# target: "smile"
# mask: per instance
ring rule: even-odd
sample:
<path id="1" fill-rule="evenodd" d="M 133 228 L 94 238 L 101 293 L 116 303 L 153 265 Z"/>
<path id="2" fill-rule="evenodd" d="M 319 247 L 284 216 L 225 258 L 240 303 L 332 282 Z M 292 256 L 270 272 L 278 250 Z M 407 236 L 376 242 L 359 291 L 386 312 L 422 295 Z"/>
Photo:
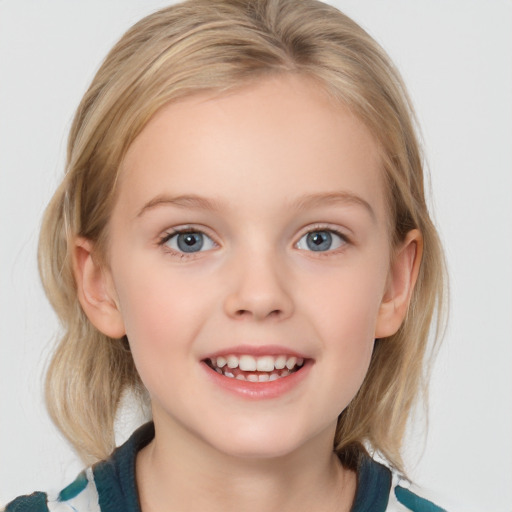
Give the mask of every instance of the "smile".
<path id="1" fill-rule="evenodd" d="M 207 365 L 218 373 L 228 378 L 251 382 L 265 382 L 274 381 L 288 376 L 296 372 L 302 368 L 304 364 L 304 359 L 293 356 L 282 355 L 274 356 L 268 355 L 257 357 L 250 355 L 235 355 L 231 354 L 229 355 L 209 358 L 205 361 Z"/>

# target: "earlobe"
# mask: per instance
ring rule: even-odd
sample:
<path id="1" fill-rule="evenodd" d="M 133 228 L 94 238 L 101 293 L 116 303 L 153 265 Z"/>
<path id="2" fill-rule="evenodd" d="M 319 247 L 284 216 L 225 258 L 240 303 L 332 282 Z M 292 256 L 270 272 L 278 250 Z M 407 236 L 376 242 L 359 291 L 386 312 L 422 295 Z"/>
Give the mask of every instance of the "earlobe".
<path id="1" fill-rule="evenodd" d="M 380 308 L 376 327 L 375 338 L 382 338 L 390 336 L 396 333 L 400 327 L 406 315 L 418 275 L 423 251 L 423 238 L 419 230 L 415 229 L 409 232 L 401 246 L 397 250 L 391 265 L 385 292 Z"/>
<path id="2" fill-rule="evenodd" d="M 73 252 L 73 267 L 79 301 L 85 313 L 93 325 L 104 334 L 112 338 L 120 338 L 125 335 L 125 329 L 114 286 L 110 273 L 95 260 L 93 253 L 93 243 L 87 239 L 78 236 L 75 241 Z"/>

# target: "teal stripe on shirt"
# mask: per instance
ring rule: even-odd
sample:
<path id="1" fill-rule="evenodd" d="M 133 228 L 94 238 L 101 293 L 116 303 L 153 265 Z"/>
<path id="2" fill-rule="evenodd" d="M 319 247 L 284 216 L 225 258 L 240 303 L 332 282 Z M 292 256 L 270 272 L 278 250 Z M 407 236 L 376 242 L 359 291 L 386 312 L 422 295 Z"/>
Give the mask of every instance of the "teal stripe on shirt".
<path id="1" fill-rule="evenodd" d="M 87 487 L 88 481 L 85 472 L 81 472 L 78 476 L 73 482 L 60 492 L 59 497 L 59 501 L 66 501 L 76 497 L 79 494 Z"/>
<path id="2" fill-rule="evenodd" d="M 430 501 L 425 499 L 418 496 L 414 493 L 409 490 L 399 486 L 394 489 L 395 495 L 399 502 L 408 508 L 413 512 L 445 512 L 447 511 L 439 507 Z"/>

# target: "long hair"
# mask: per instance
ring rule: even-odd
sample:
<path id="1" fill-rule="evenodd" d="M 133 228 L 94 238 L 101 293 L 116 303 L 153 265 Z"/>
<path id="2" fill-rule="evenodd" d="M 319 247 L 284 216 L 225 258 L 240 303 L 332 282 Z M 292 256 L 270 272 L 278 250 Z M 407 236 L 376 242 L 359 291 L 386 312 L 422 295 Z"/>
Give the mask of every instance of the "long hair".
<path id="1" fill-rule="evenodd" d="M 381 148 L 393 243 L 396 248 L 410 230 L 417 227 L 423 235 L 424 249 L 419 275 L 407 316 L 397 334 L 376 341 L 369 371 L 359 392 L 339 418 L 333 447 L 349 467 L 367 447 L 378 452 L 394 466 L 402 471 L 401 445 L 408 418 L 427 376 L 431 323 L 441 327 L 445 284 L 444 255 L 425 201 L 423 163 L 415 127 L 414 114 L 400 76 L 381 47 L 363 29 L 337 9 L 314 0 L 189 0 L 154 13 L 134 25 L 110 51 L 77 109 L 69 137 L 65 177 L 46 210 L 40 238 L 39 269 L 46 292 L 63 325 L 63 333 L 48 370 L 46 388 L 47 403 L 52 418 L 87 463 L 106 457 L 114 447 L 114 419 L 122 393 L 131 389 L 144 398 L 144 391 L 125 338 L 112 340 L 96 330 L 85 316 L 78 301 L 70 254 L 76 235 L 92 240 L 98 256 L 104 254 L 120 164 L 131 143 L 161 106 L 196 93 L 210 91 L 218 94 L 247 84 L 264 77 L 292 73 L 313 79 L 331 96 L 349 108 L 371 131 Z"/>

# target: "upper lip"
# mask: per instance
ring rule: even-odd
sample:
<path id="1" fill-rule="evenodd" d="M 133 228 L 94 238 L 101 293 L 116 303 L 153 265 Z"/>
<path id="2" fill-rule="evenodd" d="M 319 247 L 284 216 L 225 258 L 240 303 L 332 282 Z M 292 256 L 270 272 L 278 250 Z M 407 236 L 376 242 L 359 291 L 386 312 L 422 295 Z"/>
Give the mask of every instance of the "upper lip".
<path id="1" fill-rule="evenodd" d="M 243 355 L 262 356 L 274 356 L 285 355 L 305 359 L 310 358 L 305 354 L 297 351 L 288 347 L 277 345 L 238 345 L 218 350 L 205 355 L 203 359 L 214 358 L 221 356 L 231 355 L 235 355 L 239 356 Z"/>

